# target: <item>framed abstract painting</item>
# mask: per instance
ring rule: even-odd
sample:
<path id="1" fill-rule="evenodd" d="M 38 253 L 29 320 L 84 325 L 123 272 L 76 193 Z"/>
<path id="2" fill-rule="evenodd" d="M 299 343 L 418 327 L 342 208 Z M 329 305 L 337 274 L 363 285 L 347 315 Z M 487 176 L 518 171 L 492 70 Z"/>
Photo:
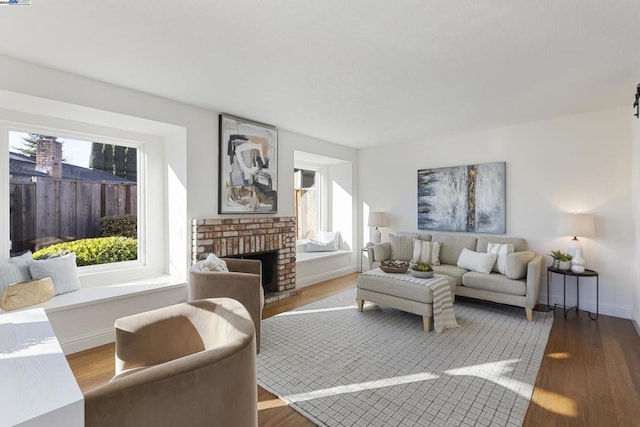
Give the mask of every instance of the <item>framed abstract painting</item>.
<path id="1" fill-rule="evenodd" d="M 220 113 L 219 120 L 219 173 L 218 210 L 219 214 L 268 213 L 277 213 L 277 192 L 278 186 L 277 159 L 278 132 L 275 127 Z"/>
<path id="2" fill-rule="evenodd" d="M 502 234 L 506 233 L 506 162 L 501 162 L 418 170 L 417 176 L 418 196 L 418 229 L 423 230 L 469 232 Z"/>

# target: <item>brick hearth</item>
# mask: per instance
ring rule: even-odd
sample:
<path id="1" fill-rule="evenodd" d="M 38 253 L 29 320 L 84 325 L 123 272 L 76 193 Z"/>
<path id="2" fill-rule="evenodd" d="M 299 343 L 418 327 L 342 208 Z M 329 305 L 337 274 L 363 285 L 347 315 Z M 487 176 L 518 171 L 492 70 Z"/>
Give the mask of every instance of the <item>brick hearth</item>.
<path id="1" fill-rule="evenodd" d="M 192 225 L 192 264 L 205 257 L 210 253 L 214 253 L 220 257 L 246 255 L 272 251 L 277 251 L 277 285 L 278 291 L 285 291 L 295 288 L 296 283 L 295 264 L 296 260 L 295 239 L 295 217 L 269 217 L 267 218 L 236 218 L 214 219 L 194 219 Z"/>

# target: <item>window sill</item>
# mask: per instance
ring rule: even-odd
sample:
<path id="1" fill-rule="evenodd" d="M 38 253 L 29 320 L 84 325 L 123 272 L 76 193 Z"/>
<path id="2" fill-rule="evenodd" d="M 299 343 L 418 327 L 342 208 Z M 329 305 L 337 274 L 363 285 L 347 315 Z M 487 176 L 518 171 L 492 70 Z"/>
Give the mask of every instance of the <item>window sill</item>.
<path id="1" fill-rule="evenodd" d="M 55 296 L 51 300 L 35 306 L 25 307 L 25 309 L 40 307 L 44 308 L 46 312 L 55 312 L 69 309 L 80 306 L 86 306 L 129 297 L 130 296 L 182 287 L 186 285 L 184 280 L 173 276 L 165 275 L 147 279 L 107 285 L 98 286 L 84 287 L 79 290 Z"/>
<path id="2" fill-rule="evenodd" d="M 315 261 L 330 258 L 338 257 L 347 255 L 351 255 L 354 253 L 350 250 L 336 250 L 338 251 L 316 252 L 296 252 L 296 263 L 302 263 Z"/>

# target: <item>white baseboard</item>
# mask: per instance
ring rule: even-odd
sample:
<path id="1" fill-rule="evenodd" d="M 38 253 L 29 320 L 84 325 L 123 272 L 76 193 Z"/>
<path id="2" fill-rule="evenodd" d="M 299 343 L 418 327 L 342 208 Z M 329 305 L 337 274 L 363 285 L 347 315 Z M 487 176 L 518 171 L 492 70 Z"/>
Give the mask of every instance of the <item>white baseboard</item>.
<path id="1" fill-rule="evenodd" d="M 300 278 L 302 277 L 297 277 L 296 282 L 296 288 L 300 288 L 308 286 L 325 281 L 350 274 L 358 271 L 358 266 L 353 265 L 339 269 L 330 271 L 329 271 L 311 276 Z"/>
<path id="2" fill-rule="evenodd" d="M 599 314 L 628 319 L 632 319 L 632 306 L 626 306 L 603 303 L 601 300 L 598 307 Z M 580 305 L 580 311 L 589 311 L 596 314 L 596 305 L 595 301 L 586 301 L 581 298 Z M 554 295 L 556 294 L 550 294 L 550 304 L 562 304 L 563 298 L 562 294 Z M 567 297 L 566 301 L 566 305 L 570 307 L 576 306 L 577 300 L 572 297 Z M 538 303 L 547 305 L 547 293 L 539 295 Z"/>
<path id="3" fill-rule="evenodd" d="M 60 340 L 60 343 L 63 350 L 64 354 L 68 355 L 88 349 L 104 345 L 115 341 L 115 337 L 114 328 L 112 327 L 82 335 Z"/>
<path id="4" fill-rule="evenodd" d="M 632 319 L 632 322 L 638 335 L 640 336 L 640 326 L 636 320 L 634 319 Z"/>

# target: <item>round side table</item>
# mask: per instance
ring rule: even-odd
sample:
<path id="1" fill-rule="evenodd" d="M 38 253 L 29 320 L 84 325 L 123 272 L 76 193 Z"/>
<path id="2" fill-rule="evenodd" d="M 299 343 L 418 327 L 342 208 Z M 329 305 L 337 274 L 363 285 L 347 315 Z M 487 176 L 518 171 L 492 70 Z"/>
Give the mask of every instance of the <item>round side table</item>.
<path id="1" fill-rule="evenodd" d="M 547 305 L 550 309 L 550 284 L 553 274 L 558 274 L 563 276 L 563 305 L 555 304 L 553 308 L 555 310 L 556 306 L 564 308 L 564 318 L 567 318 L 567 313 L 573 309 L 576 309 L 577 314 L 579 311 L 579 290 L 580 278 L 589 277 L 595 277 L 596 281 L 596 313 L 595 317 L 592 316 L 592 312 L 588 312 L 589 318 L 592 320 L 597 320 L 599 316 L 599 275 L 596 271 L 588 269 L 581 273 L 576 273 L 570 270 L 562 270 L 557 268 L 549 267 L 547 269 Z M 576 285 L 577 297 L 576 306 L 572 307 L 566 307 L 566 277 L 576 277 Z"/>

